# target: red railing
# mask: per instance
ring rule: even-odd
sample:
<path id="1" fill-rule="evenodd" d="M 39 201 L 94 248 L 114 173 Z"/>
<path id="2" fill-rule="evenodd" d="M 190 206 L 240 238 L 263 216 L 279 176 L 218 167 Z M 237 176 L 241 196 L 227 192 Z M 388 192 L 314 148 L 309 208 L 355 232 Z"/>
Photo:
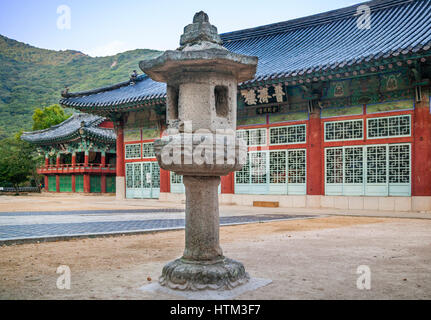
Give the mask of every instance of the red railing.
<path id="1" fill-rule="evenodd" d="M 73 165 L 71 164 L 61 164 L 57 165 L 55 164 L 51 164 L 38 168 L 38 173 L 42 174 L 45 173 L 81 173 L 89 171 L 90 172 L 95 172 L 95 173 L 108 171 L 109 172 L 115 171 L 115 164 L 107 164 L 103 165 L 99 163 L 94 164 L 90 163 L 86 165 L 83 163 L 77 163 Z"/>

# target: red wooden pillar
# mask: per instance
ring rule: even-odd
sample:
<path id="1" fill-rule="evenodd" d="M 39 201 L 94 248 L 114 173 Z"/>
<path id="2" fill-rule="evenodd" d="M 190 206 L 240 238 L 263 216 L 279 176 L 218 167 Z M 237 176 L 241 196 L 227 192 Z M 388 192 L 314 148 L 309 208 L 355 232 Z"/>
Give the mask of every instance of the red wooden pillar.
<path id="1" fill-rule="evenodd" d="M 60 176 L 58 175 L 56 175 L 56 192 L 60 192 Z"/>
<path id="2" fill-rule="evenodd" d="M 72 167 L 75 167 L 76 165 L 76 153 L 74 152 L 73 151 L 72 156 L 71 163 Z"/>
<path id="3" fill-rule="evenodd" d="M 84 189 L 84 193 L 89 193 L 91 192 L 90 179 L 90 175 L 88 174 L 84 174 L 84 182 L 83 180 L 84 187 L 83 185 Z"/>
<path id="4" fill-rule="evenodd" d="M 233 194 L 234 192 L 234 172 L 231 172 L 229 175 L 221 177 L 221 193 L 224 194 Z"/>
<path id="5" fill-rule="evenodd" d="M 125 161 L 124 138 L 124 123 L 121 121 L 117 121 L 115 124 L 115 128 L 117 137 L 116 144 L 116 195 L 117 199 L 125 199 L 126 194 L 125 183 Z"/>
<path id="6" fill-rule="evenodd" d="M 89 165 L 89 151 L 85 151 L 84 160 L 84 166 L 86 169 Z"/>
<path id="7" fill-rule="evenodd" d="M 49 189 L 49 179 L 48 175 L 45 175 L 44 178 L 44 185 L 45 191 L 52 191 L 50 190 Z"/>
<path id="8" fill-rule="evenodd" d="M 169 193 L 170 191 L 170 172 L 166 170 L 162 169 L 160 169 L 160 192 L 163 193 Z"/>
<path id="9" fill-rule="evenodd" d="M 102 174 L 101 179 L 101 193 L 106 193 L 106 175 Z"/>
<path id="10" fill-rule="evenodd" d="M 322 148 L 321 122 L 320 115 L 320 111 L 316 111 L 312 113 L 311 112 L 307 130 L 307 195 L 323 195 L 323 166 L 322 168 L 324 151 Z"/>
<path id="11" fill-rule="evenodd" d="M 412 177 L 413 181 L 412 192 L 412 196 L 431 196 L 431 122 L 431 118 L 428 91 L 427 93 L 423 92 L 423 101 L 416 103 L 413 126 L 414 145 L 412 148 L 412 170 L 413 168 Z"/>
<path id="12" fill-rule="evenodd" d="M 117 127 L 116 154 L 117 152 L 116 163 L 116 171 L 117 177 L 125 177 L 125 164 L 124 159 L 125 161 L 124 146 L 124 129 L 122 124 Z"/>
<path id="13" fill-rule="evenodd" d="M 49 165 L 49 156 L 47 153 L 45 156 L 45 167 L 46 169 Z"/>
<path id="14" fill-rule="evenodd" d="M 61 156 L 59 152 L 56 157 L 56 165 L 57 169 L 60 168 L 60 160 Z"/>
<path id="15" fill-rule="evenodd" d="M 84 193 L 89 193 L 91 192 L 90 181 L 90 175 L 87 173 L 85 173 L 83 179 L 83 183 Z M 84 170 L 88 170 L 89 166 L 89 151 L 85 151 L 84 158 Z"/>
<path id="16" fill-rule="evenodd" d="M 76 177 L 73 173 L 71 176 L 72 192 L 75 193 L 76 191 Z"/>
<path id="17" fill-rule="evenodd" d="M 101 152 L 101 167 L 105 167 L 106 165 L 106 154 L 105 152 Z"/>

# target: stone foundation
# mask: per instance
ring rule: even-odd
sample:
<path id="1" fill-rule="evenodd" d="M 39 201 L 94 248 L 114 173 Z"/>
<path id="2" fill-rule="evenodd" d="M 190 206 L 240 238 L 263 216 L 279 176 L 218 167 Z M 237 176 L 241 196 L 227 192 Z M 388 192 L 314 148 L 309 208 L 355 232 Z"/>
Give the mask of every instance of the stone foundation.
<path id="1" fill-rule="evenodd" d="M 304 196 L 272 195 L 249 195 L 227 194 L 219 194 L 219 201 L 221 205 L 234 205 L 253 206 L 253 201 L 278 201 L 280 207 L 291 208 L 329 209 L 352 210 L 362 210 L 420 212 L 431 212 L 431 197 L 363 197 L 359 196 L 355 197 L 351 196 Z M 185 200 L 185 194 L 161 193 L 160 196 L 161 201 L 181 202 Z"/>
<path id="2" fill-rule="evenodd" d="M 122 200 L 126 199 L 125 182 L 125 177 L 117 176 L 116 179 L 116 199 L 118 200 Z"/>

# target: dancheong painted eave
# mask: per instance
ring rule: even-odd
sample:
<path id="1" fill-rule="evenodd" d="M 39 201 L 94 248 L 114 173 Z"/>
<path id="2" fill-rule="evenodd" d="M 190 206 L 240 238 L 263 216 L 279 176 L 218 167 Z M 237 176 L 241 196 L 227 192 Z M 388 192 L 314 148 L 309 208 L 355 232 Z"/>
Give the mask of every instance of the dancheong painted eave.
<path id="1" fill-rule="evenodd" d="M 87 114 L 73 114 L 70 118 L 59 124 L 51 127 L 47 129 L 30 132 L 25 132 L 21 137 L 23 140 L 36 145 L 43 145 L 57 143 L 62 143 L 72 141 L 84 136 L 91 140 L 103 142 L 111 144 L 115 144 L 116 139 L 116 135 L 113 129 L 105 128 L 100 128 L 99 125 L 107 119 L 99 116 Z M 83 132 L 79 132 L 81 128 Z"/>
<path id="2" fill-rule="evenodd" d="M 362 75 L 370 74 L 393 64 L 410 63 L 415 60 L 431 57 L 431 0 L 397 0 L 393 1 L 381 0 L 361 3 L 368 5 L 371 10 L 371 29 L 360 29 L 357 25 L 358 17 L 356 13 L 360 4 L 345 8 L 307 17 L 244 30 L 227 33 L 221 35 L 225 47 L 236 53 L 257 56 L 259 60 L 256 76 L 253 80 L 241 84 L 240 88 L 278 82 L 308 82 L 325 80 L 333 76 Z M 106 114 L 119 108 L 124 109 L 165 103 L 166 91 L 165 84 L 154 82 L 143 74 L 135 80 L 96 90 L 65 95 L 60 101 L 62 105 L 94 113 Z"/>

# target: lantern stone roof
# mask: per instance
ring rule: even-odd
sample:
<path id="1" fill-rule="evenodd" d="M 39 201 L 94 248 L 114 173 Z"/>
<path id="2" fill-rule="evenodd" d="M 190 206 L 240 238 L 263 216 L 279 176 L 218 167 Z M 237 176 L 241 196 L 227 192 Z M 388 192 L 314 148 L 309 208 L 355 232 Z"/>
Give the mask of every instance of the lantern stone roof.
<path id="1" fill-rule="evenodd" d="M 220 34 L 224 47 L 234 53 L 258 57 L 259 61 L 255 78 L 239 85 L 243 87 L 286 81 L 315 81 L 321 78 L 339 73 L 366 71 L 368 74 L 370 68 L 431 56 L 431 0 L 375 0 L 349 7 L 311 16 L 249 29 Z M 130 104 L 150 104 L 165 103 L 166 91 L 165 84 L 155 82 L 142 74 L 135 83 L 132 81 L 101 89 L 66 96 L 59 102 L 63 105 L 90 112 L 102 114 L 111 110 L 123 110 Z M 362 23 L 366 22 L 357 12 L 359 5 L 367 5 L 371 11 L 370 29 Z"/>
<path id="2" fill-rule="evenodd" d="M 37 145 L 43 145 L 68 142 L 79 139 L 80 137 L 84 136 L 90 140 L 98 141 L 110 144 L 114 144 L 116 140 L 116 135 L 113 129 L 99 127 L 99 125 L 107 119 L 99 116 L 82 113 L 76 113 L 63 122 L 47 129 L 28 132 L 24 132 L 21 137 L 21 139 L 30 143 Z"/>

